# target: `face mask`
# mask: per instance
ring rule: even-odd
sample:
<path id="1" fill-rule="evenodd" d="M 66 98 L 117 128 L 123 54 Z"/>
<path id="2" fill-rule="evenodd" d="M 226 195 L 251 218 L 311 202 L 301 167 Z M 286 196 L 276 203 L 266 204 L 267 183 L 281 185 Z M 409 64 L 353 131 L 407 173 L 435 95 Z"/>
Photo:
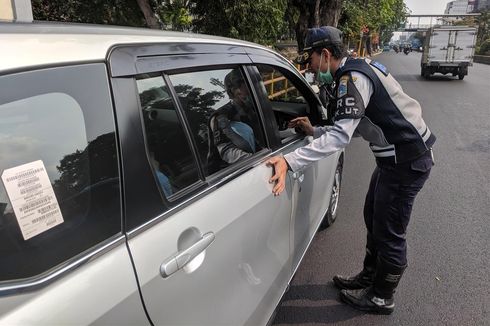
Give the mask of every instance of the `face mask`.
<path id="1" fill-rule="evenodd" d="M 317 74 L 317 81 L 318 81 L 320 85 L 325 84 L 331 84 L 333 81 L 333 77 L 330 72 L 330 66 L 329 64 L 330 62 L 327 63 L 328 68 L 327 72 L 321 72 L 320 68 L 321 68 L 323 56 L 323 51 L 321 54 L 320 63 Z"/>

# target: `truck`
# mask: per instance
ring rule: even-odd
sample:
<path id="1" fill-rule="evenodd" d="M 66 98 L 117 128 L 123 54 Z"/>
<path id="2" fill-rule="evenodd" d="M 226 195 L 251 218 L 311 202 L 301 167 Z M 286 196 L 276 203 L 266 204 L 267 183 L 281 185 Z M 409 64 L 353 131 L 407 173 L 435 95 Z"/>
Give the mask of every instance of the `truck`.
<path id="1" fill-rule="evenodd" d="M 445 75 L 449 73 L 453 76 L 457 76 L 461 81 L 468 73 L 468 67 L 473 65 L 473 59 L 475 48 L 477 29 L 474 27 L 460 26 L 438 26 L 427 29 L 421 61 L 421 76 L 427 78 L 436 73 L 441 73 Z"/>

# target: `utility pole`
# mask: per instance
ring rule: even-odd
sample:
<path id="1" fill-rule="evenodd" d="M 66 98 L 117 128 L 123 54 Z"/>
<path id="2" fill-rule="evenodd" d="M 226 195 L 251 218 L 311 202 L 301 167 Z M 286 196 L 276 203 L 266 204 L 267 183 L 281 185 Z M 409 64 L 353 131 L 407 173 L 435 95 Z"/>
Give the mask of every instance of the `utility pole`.
<path id="1" fill-rule="evenodd" d="M 0 21 L 4 20 L 4 21 L 27 22 L 32 22 L 33 18 L 31 0 L 0 0 Z"/>

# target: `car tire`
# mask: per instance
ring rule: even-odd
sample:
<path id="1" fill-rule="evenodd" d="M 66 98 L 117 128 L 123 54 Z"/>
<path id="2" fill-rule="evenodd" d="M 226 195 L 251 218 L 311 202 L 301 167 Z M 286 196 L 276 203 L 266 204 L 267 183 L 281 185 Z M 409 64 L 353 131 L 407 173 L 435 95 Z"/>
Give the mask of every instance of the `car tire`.
<path id="1" fill-rule="evenodd" d="M 323 230 L 327 228 L 332 225 L 335 221 L 337 217 L 339 197 L 340 195 L 342 177 L 343 163 L 343 155 L 341 155 L 337 164 L 334 177 L 334 181 L 332 187 L 331 195 L 329 201 L 329 206 L 327 211 L 320 225 L 319 230 Z"/>
<path id="2" fill-rule="evenodd" d="M 459 74 L 458 77 L 459 80 L 463 80 L 465 76 L 464 74 Z"/>

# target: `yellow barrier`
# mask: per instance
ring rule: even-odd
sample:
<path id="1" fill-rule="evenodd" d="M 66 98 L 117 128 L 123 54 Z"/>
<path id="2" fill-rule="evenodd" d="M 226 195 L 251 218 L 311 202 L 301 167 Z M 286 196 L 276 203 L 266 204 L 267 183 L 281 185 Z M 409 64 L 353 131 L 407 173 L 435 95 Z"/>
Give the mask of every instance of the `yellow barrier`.
<path id="1" fill-rule="evenodd" d="M 294 87 L 288 87 L 288 80 L 283 76 L 278 77 L 274 77 L 274 71 L 273 71 L 269 80 L 264 80 L 264 86 L 266 86 L 266 90 L 268 85 L 270 85 L 270 89 L 268 97 L 271 99 L 286 94 L 291 91 L 297 89 L 293 86 Z M 274 88 L 274 84 L 280 82 L 284 80 L 284 86 L 282 90 L 275 92 Z M 296 69 L 303 75 L 305 74 L 308 69 L 300 70 L 300 65 L 295 65 Z"/>

